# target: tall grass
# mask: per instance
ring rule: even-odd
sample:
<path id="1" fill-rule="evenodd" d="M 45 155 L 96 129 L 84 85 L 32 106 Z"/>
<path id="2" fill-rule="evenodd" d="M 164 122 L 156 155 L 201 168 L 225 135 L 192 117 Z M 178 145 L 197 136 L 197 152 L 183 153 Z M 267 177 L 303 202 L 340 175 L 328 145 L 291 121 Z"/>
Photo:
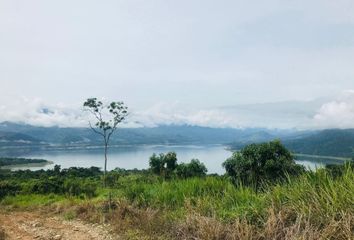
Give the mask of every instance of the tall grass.
<path id="1" fill-rule="evenodd" d="M 285 208 L 295 214 L 304 216 L 315 221 L 320 224 L 332 219 L 337 219 L 344 213 L 354 215 L 354 176 L 353 169 L 347 168 L 342 176 L 335 179 L 325 171 L 321 170 L 307 173 L 296 179 L 289 179 L 287 184 L 274 186 L 267 194 L 276 210 L 280 210 Z"/>
<path id="2" fill-rule="evenodd" d="M 122 179 L 117 188 L 112 190 L 115 202 L 113 210 L 108 211 L 103 200 L 108 189 L 100 189 L 98 198 L 88 200 L 83 203 L 78 202 L 76 210 L 71 207 L 70 211 L 77 211 L 73 215 L 97 221 L 103 219 L 110 222 L 120 234 L 131 233 L 148 236 L 146 239 L 157 239 L 162 236 L 168 239 L 295 239 L 354 239 L 354 170 L 348 167 L 340 177 L 333 177 L 325 171 L 308 172 L 296 178 L 289 178 L 284 182 L 273 185 L 264 186 L 263 191 L 256 192 L 253 188 L 240 185 L 235 187 L 227 178 L 210 176 L 205 178 L 179 179 L 164 181 L 153 179 L 146 181 L 130 176 Z M 52 196 L 33 195 L 23 196 L 19 195 L 12 197 L 6 197 L 1 204 L 23 206 L 29 202 L 50 204 L 56 201 L 61 201 L 66 204 L 62 197 Z"/>
<path id="3" fill-rule="evenodd" d="M 197 211 L 207 216 L 215 216 L 224 219 L 228 219 L 240 216 L 247 216 L 252 217 L 264 214 L 264 210 L 267 203 L 265 194 L 257 194 L 253 189 L 241 186 L 235 187 L 231 182 L 226 179 L 210 177 L 204 178 L 197 178 L 182 180 L 177 180 L 166 182 L 150 184 L 135 184 L 125 189 L 124 196 L 131 202 L 136 204 L 140 207 L 150 207 L 170 210 Z"/>
<path id="4" fill-rule="evenodd" d="M 213 177 L 178 180 L 167 182 L 132 185 L 124 190 L 123 196 L 127 198 L 129 202 L 143 209 L 153 208 L 162 210 L 167 215 L 177 211 L 182 211 L 181 218 L 178 225 L 174 226 L 173 234 L 179 236 L 178 239 L 354 239 L 354 173 L 352 168 L 347 168 L 342 176 L 334 178 L 324 170 L 318 170 L 314 172 L 309 172 L 299 177 L 289 178 L 285 182 L 265 187 L 263 192 L 256 192 L 250 187 L 232 185 L 227 179 Z"/>

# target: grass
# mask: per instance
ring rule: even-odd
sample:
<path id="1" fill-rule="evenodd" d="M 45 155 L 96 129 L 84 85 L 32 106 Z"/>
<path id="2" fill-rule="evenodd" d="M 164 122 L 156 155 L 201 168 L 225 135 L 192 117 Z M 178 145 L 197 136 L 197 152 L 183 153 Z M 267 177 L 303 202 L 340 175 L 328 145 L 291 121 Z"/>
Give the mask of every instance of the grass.
<path id="1" fill-rule="evenodd" d="M 127 239 L 280 239 L 354 239 L 354 169 L 348 168 L 342 176 L 334 178 L 321 169 L 314 172 L 309 172 L 297 178 L 290 178 L 285 182 L 265 187 L 263 191 L 256 192 L 251 188 L 243 186 L 235 186 L 226 178 L 211 176 L 204 178 L 196 178 L 181 180 L 159 181 L 160 180 L 143 181 L 138 175 L 119 178 L 118 187 L 111 189 L 98 189 L 98 196 L 92 199 L 68 198 L 57 195 L 19 195 L 7 197 L 2 200 L 1 205 L 6 206 L 14 206 L 18 208 L 32 208 L 55 205 L 60 207 L 60 213 L 67 219 L 72 219 L 76 217 L 93 222 L 109 222 L 115 231 Z M 111 201 L 106 200 L 111 195 Z"/>

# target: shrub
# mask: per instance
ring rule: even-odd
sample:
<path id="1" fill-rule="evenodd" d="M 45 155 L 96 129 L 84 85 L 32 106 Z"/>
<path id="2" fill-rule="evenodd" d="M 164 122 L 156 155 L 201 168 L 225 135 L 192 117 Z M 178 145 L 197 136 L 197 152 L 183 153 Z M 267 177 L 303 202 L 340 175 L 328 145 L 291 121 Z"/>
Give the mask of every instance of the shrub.
<path id="1" fill-rule="evenodd" d="M 354 169 L 354 161 L 349 161 L 351 162 L 347 162 L 344 164 L 339 165 L 337 164 L 327 164 L 325 167 L 326 170 L 332 177 L 337 178 L 343 175 L 348 168 L 353 169 Z"/>
<path id="2" fill-rule="evenodd" d="M 34 179 L 30 181 L 26 182 L 22 184 L 22 188 L 23 192 L 27 193 L 48 194 L 50 193 L 61 194 L 63 193 L 63 182 L 60 178 L 56 177 L 51 177 L 47 178 L 39 179 Z"/>
<path id="3" fill-rule="evenodd" d="M 162 154 L 157 155 L 154 153 L 150 158 L 149 162 L 150 168 L 152 172 L 158 175 L 165 177 L 170 177 L 174 170 L 176 169 L 177 165 L 177 156 L 175 152 L 170 152 L 166 154 L 160 153 Z"/>
<path id="4" fill-rule="evenodd" d="M 235 152 L 232 157 L 226 160 L 223 165 L 227 173 L 232 179 L 234 183 L 240 181 L 244 184 L 249 185 L 253 185 L 257 188 L 260 183 L 265 182 L 277 181 L 285 179 L 287 175 L 299 175 L 305 171 L 304 167 L 296 164 L 292 155 L 278 140 L 277 140 L 266 143 L 256 144 L 252 144 L 245 147 L 239 152 Z"/>
<path id="5" fill-rule="evenodd" d="M 0 183 L 0 199 L 1 199 L 8 195 L 16 195 L 21 189 L 21 188 L 18 184 L 7 182 L 9 181 L 3 181 L 1 182 Z"/>
<path id="6" fill-rule="evenodd" d="M 106 177 L 105 182 L 106 180 L 106 186 L 112 188 L 116 187 L 118 185 L 119 177 L 120 179 L 120 174 L 118 172 L 112 171 L 107 173 L 105 179 Z"/>
<path id="7" fill-rule="evenodd" d="M 197 177 L 201 177 L 206 175 L 207 171 L 207 169 L 203 163 L 202 163 L 197 159 L 192 159 L 190 163 L 183 163 L 178 165 L 176 169 L 176 174 L 177 176 L 182 178 Z"/>
<path id="8" fill-rule="evenodd" d="M 64 193 L 70 196 L 79 196 L 83 194 L 84 195 L 87 197 L 91 198 L 95 196 L 96 196 L 97 185 L 95 184 L 91 181 L 86 181 L 78 179 L 72 178 L 68 179 L 65 179 L 63 187 Z"/>

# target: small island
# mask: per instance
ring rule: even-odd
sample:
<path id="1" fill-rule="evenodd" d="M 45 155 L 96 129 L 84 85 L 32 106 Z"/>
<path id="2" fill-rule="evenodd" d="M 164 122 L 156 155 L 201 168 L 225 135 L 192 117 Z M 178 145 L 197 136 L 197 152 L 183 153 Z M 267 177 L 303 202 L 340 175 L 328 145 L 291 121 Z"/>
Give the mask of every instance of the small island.
<path id="1" fill-rule="evenodd" d="M 52 164 L 53 163 L 49 161 L 44 159 L 36 159 L 22 158 L 4 157 L 0 157 L 0 168 L 10 168 L 13 166 L 44 166 L 48 164 Z"/>

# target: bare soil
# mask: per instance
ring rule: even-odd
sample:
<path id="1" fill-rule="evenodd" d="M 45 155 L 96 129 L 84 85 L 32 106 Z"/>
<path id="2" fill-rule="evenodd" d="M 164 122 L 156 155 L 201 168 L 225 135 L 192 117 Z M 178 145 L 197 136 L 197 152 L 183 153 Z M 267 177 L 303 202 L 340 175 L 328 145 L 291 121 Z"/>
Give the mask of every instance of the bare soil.
<path id="1" fill-rule="evenodd" d="M 40 240 L 114 240 L 119 238 L 110 234 L 108 225 L 89 224 L 78 220 L 67 221 L 59 217 L 47 216 L 44 214 L 36 212 L 0 212 L 0 229 L 6 234 L 2 237 L 0 233 L 0 240 L 33 240 L 31 239 Z"/>

